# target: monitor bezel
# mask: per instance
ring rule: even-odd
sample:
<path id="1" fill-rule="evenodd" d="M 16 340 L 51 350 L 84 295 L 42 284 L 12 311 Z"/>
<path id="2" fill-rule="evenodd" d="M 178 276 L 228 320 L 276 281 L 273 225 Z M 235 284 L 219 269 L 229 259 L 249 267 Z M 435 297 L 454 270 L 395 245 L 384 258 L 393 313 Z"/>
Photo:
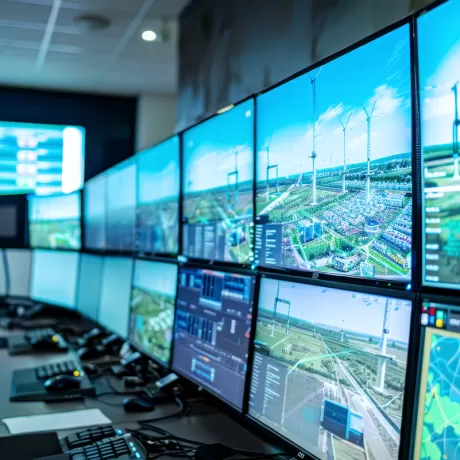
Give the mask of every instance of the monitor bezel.
<path id="1" fill-rule="evenodd" d="M 173 363 L 174 352 L 176 344 L 176 341 L 174 337 L 176 325 L 177 313 L 178 309 L 177 304 L 179 297 L 180 279 L 181 269 L 187 269 L 210 270 L 219 271 L 228 274 L 235 274 L 247 276 L 253 279 L 253 286 L 252 313 L 250 330 L 252 336 L 254 328 L 254 320 L 257 309 L 257 303 L 256 294 L 258 297 L 260 278 L 257 271 L 240 268 L 229 269 L 225 267 L 220 267 L 196 263 L 189 263 L 185 264 L 179 264 L 178 269 L 174 323 L 173 328 L 173 338 L 170 358 L 169 369 L 187 381 L 199 388 L 205 393 L 210 395 L 224 405 L 230 412 L 244 417 L 247 401 L 249 397 L 248 388 L 248 377 L 250 370 L 249 366 L 251 357 L 251 336 L 249 339 L 247 355 L 247 367 L 243 389 L 242 407 L 239 408 L 228 401 L 208 387 L 203 386 L 202 384 L 175 367 Z"/>
<path id="2" fill-rule="evenodd" d="M 287 274 L 291 273 L 312 279 L 320 278 L 328 281 L 341 280 L 345 283 L 349 282 L 365 286 L 388 287 L 401 290 L 411 289 L 415 282 L 414 270 L 416 257 L 414 233 L 414 218 L 417 218 L 417 201 L 415 197 L 418 191 L 417 163 L 421 161 L 416 149 L 417 144 L 416 127 L 417 108 L 415 102 L 416 78 L 414 66 L 414 49 L 413 37 L 414 31 L 412 23 L 413 14 L 408 16 L 358 41 L 353 44 L 302 69 L 285 79 L 265 88 L 254 95 L 257 115 L 258 100 L 260 96 L 288 83 L 310 72 L 352 52 L 404 26 L 408 26 L 410 61 L 411 125 L 412 129 L 411 140 L 412 212 L 412 235 L 411 272 L 409 278 L 405 279 L 369 278 L 344 274 L 332 274 L 320 271 L 306 270 L 291 267 L 259 265 L 260 270 Z M 257 149 L 257 137 L 256 135 L 254 151 L 254 231 L 257 225 L 257 216 L 255 204 L 256 199 L 258 154 Z M 255 235 L 254 237 L 254 250 L 255 248 Z"/>
<path id="3" fill-rule="evenodd" d="M 131 283 L 129 312 L 128 325 L 128 336 L 126 340 L 132 348 L 138 351 L 163 369 L 170 369 L 172 360 L 172 354 L 174 339 L 173 340 L 176 312 L 176 304 L 178 288 L 178 283 L 180 266 L 178 262 L 170 259 L 150 258 L 145 258 L 135 257 L 133 260 L 133 266 Z M 132 297 L 132 293 L 134 286 L 134 281 L 136 265 L 138 261 L 150 263 L 158 263 L 176 266 L 177 270 L 177 279 L 176 277 L 174 300 L 173 315 L 172 336 L 171 341 L 169 358 L 167 362 L 161 360 L 153 354 L 144 349 L 140 344 L 138 344 L 133 340 L 131 327 L 132 311 L 131 305 Z"/>
<path id="4" fill-rule="evenodd" d="M 0 238 L 0 247 L 6 249 L 30 249 L 28 236 L 29 232 L 28 205 L 27 194 L 15 194 L 13 195 L 0 195 L 0 206 L 13 206 L 16 210 L 16 235 L 10 238 L 6 237 Z"/>
<path id="5" fill-rule="evenodd" d="M 182 132 L 174 133 L 149 147 L 147 147 L 137 152 L 134 156 L 136 160 L 136 219 L 135 230 L 134 257 L 139 258 L 155 260 L 155 258 L 167 258 L 176 259 L 182 252 L 182 204 L 182 178 L 183 174 L 182 163 L 182 155 L 183 149 L 182 136 Z M 142 154 L 149 150 L 154 149 L 162 144 L 172 140 L 177 137 L 179 152 L 178 158 L 179 162 L 178 166 L 179 170 L 179 191 L 177 199 L 178 209 L 177 223 L 178 227 L 178 231 L 177 252 L 172 252 L 145 251 L 140 248 L 138 235 L 140 227 L 139 224 L 139 211 L 140 207 L 139 192 L 139 159 Z"/>
<path id="6" fill-rule="evenodd" d="M 80 314 L 76 309 L 77 304 L 78 288 L 80 280 L 80 269 L 81 255 L 80 251 L 70 250 L 59 250 L 59 251 L 47 248 L 36 248 L 32 249 L 31 260 L 30 274 L 29 283 L 29 296 L 30 300 L 37 304 L 43 304 L 48 306 L 55 307 Z M 61 253 L 63 252 L 77 255 L 77 265 L 76 274 L 74 296 L 73 294 L 74 300 L 73 307 L 70 307 L 67 305 L 60 304 L 42 300 L 32 296 L 32 291 L 34 272 L 34 258 L 36 254 L 36 251 L 39 251 L 55 253 Z"/>
<path id="7" fill-rule="evenodd" d="M 179 248 L 180 248 L 179 256 L 183 262 L 194 264 L 199 264 L 213 266 L 217 266 L 221 268 L 238 269 L 244 269 L 249 270 L 253 269 L 254 263 L 252 259 L 245 263 L 224 261 L 222 260 L 212 260 L 194 257 L 190 257 L 184 254 L 184 247 L 183 243 L 185 222 L 183 217 L 184 213 L 184 189 L 183 185 L 185 177 L 184 176 L 184 135 L 191 130 L 201 125 L 210 120 L 218 117 L 251 100 L 253 101 L 253 106 L 254 114 L 252 118 L 252 135 L 253 139 L 252 160 L 253 175 L 252 180 L 252 191 L 253 195 L 252 204 L 253 208 L 252 213 L 251 240 L 251 250 L 254 255 L 255 243 L 254 227 L 255 219 L 255 185 L 256 157 L 255 153 L 256 139 L 256 104 L 255 95 L 252 94 L 232 104 L 230 109 L 223 111 L 219 110 L 202 119 L 196 123 L 189 126 L 180 132 L 181 142 L 181 160 L 180 207 L 180 223 L 179 221 L 180 230 L 179 234 L 180 240 Z"/>
<path id="8" fill-rule="evenodd" d="M 417 320 L 419 316 L 416 299 L 417 294 L 407 291 L 400 291 L 356 284 L 346 284 L 339 281 L 312 280 L 295 274 L 287 275 L 259 270 L 259 295 L 263 278 L 291 282 L 307 285 L 323 287 L 398 299 L 411 301 L 411 309 L 406 371 L 405 382 L 405 394 L 402 411 L 399 458 L 405 458 L 402 453 L 408 452 L 408 443 L 410 443 L 411 423 L 413 408 L 413 378 L 417 368 L 418 344 L 418 325 Z M 300 458 L 308 457 L 318 459 L 315 455 L 304 449 L 254 417 L 249 412 L 249 394 L 253 370 L 253 362 L 255 353 L 254 340 L 253 338 L 250 344 L 250 354 L 251 366 L 248 365 L 248 372 L 246 376 L 247 392 L 246 405 L 244 409 L 245 418 L 251 427 L 260 432 L 268 432 L 289 451 L 300 452 Z M 255 301 L 257 308 L 253 317 L 252 332 L 255 338 L 259 305 L 258 297 Z"/>
<path id="9" fill-rule="evenodd" d="M 49 250 L 53 251 L 76 252 L 81 252 L 83 248 L 84 231 L 83 228 L 83 200 L 82 189 L 79 189 L 67 194 L 39 195 L 27 195 L 28 208 L 27 221 L 27 227 L 28 247 L 32 250 Z M 79 211 L 80 215 L 78 219 L 80 224 L 80 248 L 72 248 L 62 247 L 52 248 L 48 246 L 34 246 L 30 243 L 31 239 L 31 231 L 30 227 L 32 223 L 30 219 L 30 214 L 29 201 L 37 198 L 42 199 L 53 198 L 74 195 L 78 195 L 79 203 Z"/>

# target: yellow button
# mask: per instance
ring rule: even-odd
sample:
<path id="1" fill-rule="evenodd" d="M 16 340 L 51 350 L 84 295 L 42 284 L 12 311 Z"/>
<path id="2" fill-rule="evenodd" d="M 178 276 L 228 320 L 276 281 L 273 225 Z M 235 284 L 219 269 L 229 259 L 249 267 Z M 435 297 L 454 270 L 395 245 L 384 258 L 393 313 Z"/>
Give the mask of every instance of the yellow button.
<path id="1" fill-rule="evenodd" d="M 75 377 L 79 377 L 80 376 L 80 372 L 77 370 L 76 369 L 73 373 L 73 374 Z"/>
<path id="2" fill-rule="evenodd" d="M 437 319 L 436 322 L 436 327 L 439 328 L 443 328 L 444 324 L 444 320 L 442 319 Z"/>
<path id="3" fill-rule="evenodd" d="M 54 342 L 58 342 L 59 340 L 57 336 L 55 335 L 52 336 L 52 341 Z"/>

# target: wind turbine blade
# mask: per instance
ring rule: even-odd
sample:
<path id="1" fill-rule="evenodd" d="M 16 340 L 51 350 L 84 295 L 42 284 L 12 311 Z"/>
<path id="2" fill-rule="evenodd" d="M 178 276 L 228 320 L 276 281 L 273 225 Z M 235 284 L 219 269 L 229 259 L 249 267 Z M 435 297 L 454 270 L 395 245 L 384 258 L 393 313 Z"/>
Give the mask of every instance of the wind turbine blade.
<path id="1" fill-rule="evenodd" d="M 345 129 L 345 127 L 335 107 L 334 106 L 334 110 L 339 121 L 343 128 Z"/>
<path id="2" fill-rule="evenodd" d="M 371 113 L 371 117 L 373 113 L 375 108 L 376 104 L 377 101 L 375 101 L 372 108 Z"/>

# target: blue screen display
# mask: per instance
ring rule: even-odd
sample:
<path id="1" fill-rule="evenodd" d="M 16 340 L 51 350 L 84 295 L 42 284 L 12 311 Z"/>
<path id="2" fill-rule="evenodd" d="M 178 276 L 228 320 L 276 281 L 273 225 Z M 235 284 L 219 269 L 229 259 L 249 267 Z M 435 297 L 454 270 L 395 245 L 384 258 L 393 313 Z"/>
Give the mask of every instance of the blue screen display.
<path id="1" fill-rule="evenodd" d="M 80 259 L 79 278 L 78 285 L 76 310 L 91 319 L 97 322 L 97 316 L 99 307 L 102 272 L 104 262 L 104 258 L 100 256 L 88 254 L 81 254 Z"/>
<path id="2" fill-rule="evenodd" d="M 75 192 L 69 195 L 49 196 L 45 197 L 39 196 L 33 196 L 29 197 L 29 232 L 30 244 L 31 248 L 70 249 L 77 250 L 81 249 L 81 201 L 80 192 Z"/>
<path id="3" fill-rule="evenodd" d="M 106 174 L 101 174 L 86 182 L 84 189 L 84 213 L 85 235 L 85 247 L 90 249 L 103 250 L 106 248 L 106 205 Z"/>
<path id="4" fill-rule="evenodd" d="M 184 171 L 183 176 L 183 254 L 189 257 L 239 263 L 249 263 L 252 259 L 253 185 L 254 164 L 253 160 L 254 138 L 254 100 L 249 100 L 228 111 L 212 118 L 186 131 L 183 138 Z"/>
<path id="5" fill-rule="evenodd" d="M 137 242 L 139 251 L 150 253 L 176 254 L 178 250 L 178 237 L 179 226 L 178 222 L 180 183 L 179 157 L 180 153 L 180 138 L 175 136 L 154 147 L 141 152 L 137 156 L 137 173 L 138 201 Z"/>
<path id="6" fill-rule="evenodd" d="M 106 241 L 107 249 L 123 252 L 124 251 L 131 252 L 134 248 L 136 213 L 136 163 L 134 158 L 131 158 L 108 170 L 107 175 L 107 228 Z"/>
<path id="7" fill-rule="evenodd" d="M 0 122 L 0 194 L 33 193 L 43 195 L 63 193 L 69 193 L 79 189 L 84 185 L 85 130 L 81 127 L 4 122 Z"/>
<path id="8" fill-rule="evenodd" d="M 284 267 L 300 270 L 318 271 L 345 276 L 407 280 L 411 275 L 412 211 L 411 71 L 409 26 L 405 25 L 328 63 L 259 96 L 257 102 L 256 241 L 256 262 L 263 266 Z"/>
<path id="9" fill-rule="evenodd" d="M 418 18 L 418 47 L 422 144 L 423 180 L 424 189 L 423 198 L 423 282 L 427 285 L 460 289 L 460 256 L 459 245 L 460 211 L 459 201 L 460 183 L 459 105 L 460 57 L 460 33 L 457 22 L 460 12 L 460 1 L 454 0 L 445 3 Z"/>

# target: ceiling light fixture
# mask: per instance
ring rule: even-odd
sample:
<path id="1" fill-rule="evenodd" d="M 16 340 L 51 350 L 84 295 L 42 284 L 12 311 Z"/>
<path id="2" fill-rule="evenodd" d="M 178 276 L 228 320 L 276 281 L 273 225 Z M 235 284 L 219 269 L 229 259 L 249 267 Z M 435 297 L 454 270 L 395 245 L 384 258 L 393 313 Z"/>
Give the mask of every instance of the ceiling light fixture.
<path id="1" fill-rule="evenodd" d="M 147 41 L 152 42 L 150 41 L 155 41 L 157 37 L 157 35 L 154 31 L 150 30 L 147 30 L 142 33 L 142 39 L 145 41 Z"/>

